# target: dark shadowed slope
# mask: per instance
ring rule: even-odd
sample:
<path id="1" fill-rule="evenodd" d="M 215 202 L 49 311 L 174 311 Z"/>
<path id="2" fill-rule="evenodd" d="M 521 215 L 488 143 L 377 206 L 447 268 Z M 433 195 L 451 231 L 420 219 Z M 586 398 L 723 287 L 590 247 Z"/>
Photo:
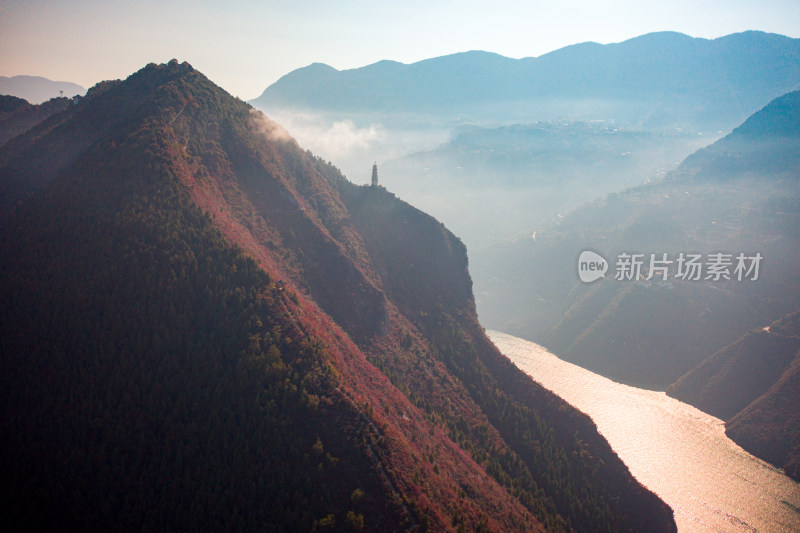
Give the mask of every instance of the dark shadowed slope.
<path id="1" fill-rule="evenodd" d="M 751 331 L 732 344 L 705 360 L 668 388 L 666 393 L 727 421 L 726 430 L 730 437 L 752 453 L 782 468 L 795 479 L 800 479 L 800 404 L 800 380 L 797 375 L 800 362 L 800 312 L 794 312 L 783 317 L 767 327 Z"/>
<path id="2" fill-rule="evenodd" d="M 777 466 L 784 469 L 786 474 L 800 481 L 800 407 L 797 400 L 800 395 L 800 358 L 796 355 L 792 363 L 769 390 L 739 413 L 726 424 L 726 432 L 730 438 L 752 453 Z"/>

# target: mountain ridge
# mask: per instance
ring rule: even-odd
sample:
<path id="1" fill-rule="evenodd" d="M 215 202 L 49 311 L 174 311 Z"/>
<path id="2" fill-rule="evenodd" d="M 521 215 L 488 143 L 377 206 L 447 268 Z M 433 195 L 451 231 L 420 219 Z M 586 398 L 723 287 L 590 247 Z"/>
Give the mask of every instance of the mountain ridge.
<path id="1" fill-rule="evenodd" d="M 17 136 L 29 130 L 52 115 L 64 110 L 76 101 L 68 98 L 54 98 L 41 104 L 33 105 L 22 99 L 6 95 L 0 95 L 0 120 L 2 132 L 0 136 L 0 145 Z"/>
<path id="2" fill-rule="evenodd" d="M 353 186 L 333 167 L 303 150 L 277 125 L 224 92 L 188 64 L 172 61 L 165 65 L 150 64 L 124 81 L 104 84 L 77 105 L 0 148 L 0 182 L 14 197 L 1 207 L 0 244 L 19 253 L 0 255 L 5 280 L 0 341 L 11 357 L 3 361 L 5 405 L 23 406 L 4 413 L 1 424 L 16 440 L 4 443 L 3 494 L 15 494 L 16 520 L 36 519 L 39 491 L 52 503 L 76 475 L 60 462 L 65 453 L 79 458 L 81 487 L 111 485 L 110 496 L 77 490 L 40 520 L 73 524 L 84 517 L 104 526 L 121 504 L 126 522 L 137 528 L 190 517 L 223 528 L 274 518 L 277 529 L 458 530 L 640 530 L 645 523 L 664 531 L 675 531 L 670 509 L 633 479 L 590 421 L 518 371 L 490 344 L 476 320 L 464 246 L 438 222 L 379 188 Z M 141 456 L 128 424 L 149 432 L 164 410 L 171 425 L 159 426 L 152 440 L 155 464 Z M 153 503 L 147 487 L 177 472 L 190 483 L 171 483 L 165 508 Z M 246 473 L 243 479 L 264 491 L 242 491 L 236 506 L 223 481 Z M 65 396 L 78 400 L 64 402 L 65 424 L 56 423 L 47 411 Z M 118 450 L 107 463 L 87 450 L 85 435 L 100 449 Z M 140 485 L 124 490 L 138 464 L 148 473 Z M 145 398 L 148 417 L 130 417 L 137 403 Z M 200 442 L 213 460 L 204 466 L 193 443 Z M 184 364 L 188 379 L 175 382 L 170 371 Z M 204 407 L 203 390 L 212 390 L 216 408 Z M 242 449 L 226 469 L 223 459 L 230 449 Z M 216 490 L 227 505 L 209 505 Z M 46 153 L 48 165 L 26 155 Z M 112 391 L 102 392 L 106 376 L 111 376 Z M 191 517 L 192 505 L 207 511 Z M 15 317 L 17 307 L 32 311 Z M 29 451 L 28 438 L 40 443 Z"/>
<path id="3" fill-rule="evenodd" d="M 485 118 L 481 106 L 492 106 L 494 120 L 516 117 L 515 121 L 566 118 L 563 101 L 594 100 L 592 109 L 580 111 L 573 108 L 573 120 L 612 119 L 657 127 L 689 127 L 730 129 L 773 98 L 800 87 L 800 39 L 752 31 L 711 40 L 694 38 L 671 32 L 652 33 L 615 44 L 584 43 L 566 47 L 535 58 L 511 59 L 488 52 L 467 52 L 405 64 L 393 63 L 391 69 L 381 68 L 380 76 L 369 76 L 374 65 L 341 71 L 326 69 L 323 76 L 313 80 L 305 69 L 303 79 L 289 73 L 250 102 L 263 109 L 282 108 L 354 113 L 428 113 L 439 116 Z"/>

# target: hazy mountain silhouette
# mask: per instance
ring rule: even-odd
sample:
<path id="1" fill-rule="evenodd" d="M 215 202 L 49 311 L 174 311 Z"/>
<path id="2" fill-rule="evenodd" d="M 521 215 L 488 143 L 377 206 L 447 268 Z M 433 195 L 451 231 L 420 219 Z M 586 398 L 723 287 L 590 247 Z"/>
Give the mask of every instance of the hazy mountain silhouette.
<path id="1" fill-rule="evenodd" d="M 800 305 L 800 283 L 796 274 L 800 268 L 800 91 L 777 98 L 720 141 L 693 154 L 663 180 L 613 194 L 573 211 L 554 224 L 539 228 L 534 238 L 496 247 L 473 268 L 482 282 L 476 288 L 482 294 L 481 317 L 483 324 L 544 343 L 561 356 L 617 380 L 660 389 L 668 388 L 670 394 L 726 420 L 731 437 L 753 453 L 783 467 L 796 478 L 800 434 L 796 429 L 797 399 L 800 395 L 796 373 L 797 340 L 795 311 Z M 764 256 L 757 281 L 738 280 L 731 270 L 730 280 L 713 281 L 705 270 L 698 281 L 678 281 L 675 260 L 680 253 L 701 253 L 704 263 L 714 253 L 744 254 Z M 586 248 L 598 251 L 610 262 L 606 279 L 586 285 L 577 279 L 577 255 Z M 619 253 L 643 253 L 643 266 L 638 280 L 618 281 Z M 672 261 L 666 281 L 659 271 L 650 280 L 650 254 L 668 253 Z"/>
<path id="2" fill-rule="evenodd" d="M 421 114 L 518 122 L 564 118 L 580 120 L 607 119 L 650 127 L 676 126 L 728 130 L 777 96 L 800 88 L 800 40 L 783 36 L 751 31 L 708 40 L 671 32 L 652 33 L 617 44 L 586 43 L 570 46 L 535 58 L 513 59 L 482 51 L 465 52 L 408 64 L 386 61 L 355 69 L 340 71 L 319 63 L 291 72 L 266 89 L 252 104 L 265 109 L 290 108 L 355 113 Z"/>
<path id="3" fill-rule="evenodd" d="M 3 497 L 11 510 L 3 519 L 10 529 L 108 529 L 539 531 L 675 531 L 670 509 L 635 481 L 589 419 L 532 381 L 497 351 L 478 325 L 464 246 L 442 224 L 379 187 L 358 187 L 293 141 L 281 127 L 217 87 L 187 63 L 151 64 L 126 79 L 97 85 L 79 103 L 49 118 L 0 147 L 0 303 L 0 388 L 3 440 L 0 461 Z"/>
<path id="4" fill-rule="evenodd" d="M 4 76 L 0 76 L 0 95 L 9 95 L 22 98 L 33 104 L 39 104 L 47 101 L 53 98 L 62 97 L 70 98 L 77 95 L 83 96 L 86 92 L 86 88 L 72 82 L 58 81 L 53 81 L 44 77 L 36 76 L 18 75 L 9 77 Z"/>
<path id="5" fill-rule="evenodd" d="M 480 313 L 485 325 L 542 342 L 561 356 L 616 379 L 663 389 L 708 356 L 738 339 L 751 328 L 765 326 L 798 307 L 796 271 L 800 260 L 800 236 L 796 222 L 800 186 L 798 179 L 800 136 L 787 125 L 798 119 L 798 92 L 774 100 L 727 137 L 689 157 L 675 172 L 658 182 L 615 193 L 572 212 L 556 223 L 537 228 L 536 236 L 494 249 L 492 254 L 483 254 L 473 268 L 480 283 L 475 289 L 481 294 Z M 664 282 L 615 282 L 615 259 L 620 252 L 651 254 L 706 253 L 722 252 L 764 255 L 764 277 L 753 283 L 733 281 Z M 583 285 L 577 278 L 577 255 L 587 247 L 601 252 L 610 263 L 606 281 Z"/>
<path id="6" fill-rule="evenodd" d="M 571 122 L 567 123 L 559 121 L 512 125 L 492 128 L 472 126 L 456 129 L 447 143 L 382 164 L 382 180 L 389 189 L 440 219 L 466 243 L 473 259 L 483 254 L 487 246 L 516 237 L 562 213 L 607 194 L 640 184 L 646 180 L 662 177 L 688 155 L 711 142 L 713 138 L 682 131 L 652 131 L 633 128 L 620 128 L 611 123 Z"/>

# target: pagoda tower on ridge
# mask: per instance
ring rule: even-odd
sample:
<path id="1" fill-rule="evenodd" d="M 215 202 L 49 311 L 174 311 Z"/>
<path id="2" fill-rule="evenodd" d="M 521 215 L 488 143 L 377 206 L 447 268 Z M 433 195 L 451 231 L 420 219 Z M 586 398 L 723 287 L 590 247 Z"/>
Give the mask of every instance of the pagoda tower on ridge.
<path id="1" fill-rule="evenodd" d="M 371 186 L 373 187 L 377 187 L 378 185 L 378 176 L 377 163 L 374 163 L 372 169 Z"/>

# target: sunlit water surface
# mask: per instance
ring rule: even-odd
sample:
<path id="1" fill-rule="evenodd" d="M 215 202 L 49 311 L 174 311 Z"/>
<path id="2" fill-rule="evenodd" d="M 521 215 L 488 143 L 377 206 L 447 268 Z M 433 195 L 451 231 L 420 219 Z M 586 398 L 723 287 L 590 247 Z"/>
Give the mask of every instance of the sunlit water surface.
<path id="1" fill-rule="evenodd" d="M 725 435 L 723 422 L 665 394 L 620 384 L 560 359 L 537 344 L 499 332 L 489 331 L 488 335 L 498 348 L 522 370 L 532 376 L 536 381 L 591 417 L 601 433 L 639 481 L 672 507 L 679 532 L 800 532 L 800 485 L 773 467 L 746 452 Z"/>

